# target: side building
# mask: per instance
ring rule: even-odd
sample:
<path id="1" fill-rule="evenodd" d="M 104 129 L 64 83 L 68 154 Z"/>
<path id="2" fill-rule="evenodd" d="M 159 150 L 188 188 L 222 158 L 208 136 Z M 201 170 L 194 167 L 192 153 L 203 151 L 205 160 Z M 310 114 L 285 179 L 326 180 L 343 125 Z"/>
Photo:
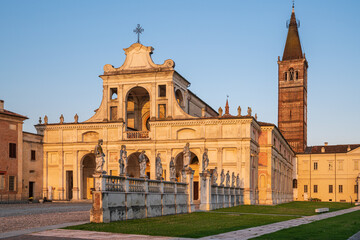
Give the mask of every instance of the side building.
<path id="1" fill-rule="evenodd" d="M 194 204 L 199 203 L 200 199 L 199 173 L 203 154 L 208 149 L 209 163 L 209 169 L 217 168 L 218 174 L 222 171 L 239 174 L 244 194 L 244 204 L 259 204 L 258 173 L 258 166 L 260 146 L 259 139 L 261 132 L 261 125 L 251 114 L 251 109 L 247 115 L 241 115 L 241 108 L 236 116 L 230 115 L 227 104 L 224 115 L 221 109 L 217 112 L 188 89 L 191 84 L 175 70 L 173 60 L 167 60 L 162 64 L 155 64 L 151 58 L 153 48 L 136 43 L 125 49 L 126 60 L 121 67 L 116 68 L 108 64 L 104 66 L 104 73 L 100 77 L 103 81 L 103 94 L 102 101 L 94 116 L 83 122 L 78 122 L 78 116 L 74 116 L 74 121 L 66 122 L 61 114 L 59 123 L 48 123 L 46 116 L 44 124 L 37 124 L 38 133 L 44 134 L 43 195 L 49 198 L 58 199 L 90 199 L 94 182 L 92 177 L 95 167 L 94 148 L 99 139 L 103 139 L 103 148 L 105 155 L 105 169 L 109 175 L 119 175 L 119 157 L 121 146 L 125 144 L 128 154 L 128 166 L 127 171 L 130 177 L 139 177 L 139 167 L 138 158 L 141 152 L 145 151 L 148 162 L 146 171 L 149 178 L 155 179 L 155 160 L 159 153 L 163 167 L 163 179 L 169 180 L 169 164 L 172 157 L 175 161 L 177 177 L 184 166 L 183 157 L 183 149 L 186 144 L 190 143 L 191 159 L 190 167 L 195 171 L 193 184 L 194 194 Z M 264 202 L 268 203 L 290 201 L 290 198 L 282 197 Z M 290 178 L 284 178 L 284 182 L 278 182 L 275 184 L 289 184 Z M 287 155 L 287 162 L 292 162 L 293 154 L 288 150 L 291 154 Z M 290 165 L 282 165 L 285 172 L 291 169 Z M 281 142 L 285 141 L 280 133 Z M 290 190 L 283 195 L 290 194 Z"/>

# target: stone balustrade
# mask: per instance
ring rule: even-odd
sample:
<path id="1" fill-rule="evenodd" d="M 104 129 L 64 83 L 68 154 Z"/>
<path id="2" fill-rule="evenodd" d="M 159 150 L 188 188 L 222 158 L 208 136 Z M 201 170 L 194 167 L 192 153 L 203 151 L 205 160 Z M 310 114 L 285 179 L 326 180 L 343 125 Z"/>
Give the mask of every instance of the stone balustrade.
<path id="1" fill-rule="evenodd" d="M 126 131 L 126 139 L 130 140 L 135 139 L 133 140 L 138 139 L 148 139 L 150 138 L 149 133 L 149 131 Z"/>

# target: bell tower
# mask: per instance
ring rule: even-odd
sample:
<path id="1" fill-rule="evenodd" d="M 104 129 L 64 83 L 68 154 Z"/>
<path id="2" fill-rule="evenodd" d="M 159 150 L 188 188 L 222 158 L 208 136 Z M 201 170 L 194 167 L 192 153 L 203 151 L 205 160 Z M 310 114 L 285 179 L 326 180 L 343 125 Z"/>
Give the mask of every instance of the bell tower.
<path id="1" fill-rule="evenodd" d="M 308 63 L 302 51 L 298 30 L 300 23 L 296 19 L 293 5 L 290 19 L 287 23 L 288 31 L 285 47 L 282 59 L 278 58 L 278 127 L 285 138 L 292 147 L 295 152 L 299 153 L 304 151 L 307 145 L 307 73 Z"/>

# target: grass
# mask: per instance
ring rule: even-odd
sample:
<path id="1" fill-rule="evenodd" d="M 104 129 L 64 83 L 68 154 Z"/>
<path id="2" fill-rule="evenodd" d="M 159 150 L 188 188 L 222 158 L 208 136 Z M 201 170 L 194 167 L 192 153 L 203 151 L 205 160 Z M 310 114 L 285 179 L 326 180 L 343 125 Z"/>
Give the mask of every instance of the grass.
<path id="1" fill-rule="evenodd" d="M 355 205 L 349 203 L 327 202 L 305 202 L 295 201 L 288 203 L 271 206 L 269 205 L 243 205 L 235 207 L 228 208 L 215 210 L 213 210 L 217 212 L 252 213 L 259 213 L 274 214 L 297 215 L 304 216 L 315 215 L 315 208 L 329 208 L 330 211 L 335 211 L 352 207 Z"/>
<path id="2" fill-rule="evenodd" d="M 196 212 L 196 213 L 166 216 L 142 219 L 105 223 L 91 223 L 82 225 L 67 227 L 66 229 L 82 230 L 106 232 L 131 234 L 135 234 L 159 236 L 182 237 L 191 238 L 196 238 L 223 233 L 271 223 L 292 219 L 295 217 L 283 216 L 245 215 L 239 215 L 208 212 Z"/>
<path id="3" fill-rule="evenodd" d="M 322 220 L 292 228 L 282 230 L 274 233 L 261 236 L 254 239 L 274 239 L 278 240 L 285 239 L 290 239 L 289 236 L 294 240 L 306 239 L 308 240 L 323 239 L 330 239 L 334 240 L 341 239 L 347 239 L 359 231 L 360 231 L 360 211 L 354 212 L 338 216 Z"/>

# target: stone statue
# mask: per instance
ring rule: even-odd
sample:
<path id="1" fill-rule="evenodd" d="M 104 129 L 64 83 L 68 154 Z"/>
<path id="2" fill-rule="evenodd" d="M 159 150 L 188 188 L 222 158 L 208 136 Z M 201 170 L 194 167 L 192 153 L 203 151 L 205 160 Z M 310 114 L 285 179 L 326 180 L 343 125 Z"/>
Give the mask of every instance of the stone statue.
<path id="1" fill-rule="evenodd" d="M 127 146 L 123 145 L 122 144 L 120 152 L 119 167 L 119 175 L 122 176 L 126 175 L 126 170 L 127 162 L 128 158 L 127 160 L 127 154 L 126 147 Z"/>
<path id="2" fill-rule="evenodd" d="M 48 119 L 47 115 L 45 115 L 44 120 L 44 124 L 48 124 Z"/>
<path id="3" fill-rule="evenodd" d="M 186 144 L 183 150 L 183 158 L 184 168 L 189 168 L 190 163 L 191 159 L 191 154 L 189 146 L 191 144 L 187 143 Z"/>
<path id="4" fill-rule="evenodd" d="M 241 116 L 241 109 L 240 105 L 237 109 L 238 113 L 238 116 Z"/>
<path id="5" fill-rule="evenodd" d="M 182 182 L 185 183 L 186 183 L 186 171 L 184 170 L 181 171 Z"/>
<path id="6" fill-rule="evenodd" d="M 226 178 L 226 187 L 230 187 L 230 175 L 229 171 L 227 171 Z"/>
<path id="7" fill-rule="evenodd" d="M 61 114 L 60 119 L 60 124 L 63 124 L 64 122 L 64 118 L 63 114 Z"/>
<path id="8" fill-rule="evenodd" d="M 221 107 L 220 106 L 218 110 L 219 116 L 220 117 L 222 117 L 223 113 L 223 111 Z"/>
<path id="9" fill-rule="evenodd" d="M 174 160 L 174 157 L 171 157 L 170 164 L 170 180 L 172 181 L 176 181 L 176 172 Z"/>
<path id="10" fill-rule="evenodd" d="M 251 116 L 252 112 L 252 110 L 249 106 L 247 112 L 247 116 Z"/>
<path id="11" fill-rule="evenodd" d="M 106 173 L 103 169 L 103 168 L 105 161 L 104 159 L 105 155 L 102 148 L 103 140 L 99 138 L 98 143 L 95 148 L 94 152 L 96 159 L 96 173 Z"/>
<path id="12" fill-rule="evenodd" d="M 231 187 L 235 187 L 236 177 L 235 178 L 235 173 L 233 172 L 231 177 L 231 181 L 232 181 Z"/>
<path id="13" fill-rule="evenodd" d="M 146 160 L 145 151 L 143 150 L 139 156 L 139 160 L 137 161 L 139 161 L 140 169 L 140 178 L 146 178 L 146 173 L 145 175 L 146 167 Z"/>
<path id="14" fill-rule="evenodd" d="M 240 186 L 240 178 L 239 174 L 237 174 L 236 181 L 236 187 L 239 188 Z"/>
<path id="15" fill-rule="evenodd" d="M 216 187 L 217 183 L 218 173 L 217 172 L 217 168 L 216 166 L 212 173 L 212 185 L 215 185 Z"/>
<path id="16" fill-rule="evenodd" d="M 255 120 L 257 120 L 257 113 L 255 113 Z"/>
<path id="17" fill-rule="evenodd" d="M 224 186 L 225 177 L 224 170 L 223 168 L 220 175 L 220 186 Z"/>
<path id="18" fill-rule="evenodd" d="M 39 119 L 39 124 L 42 124 L 42 120 L 40 116 Z"/>
<path id="19" fill-rule="evenodd" d="M 202 161 L 203 159 L 202 166 L 202 172 L 206 172 L 207 170 L 208 165 L 209 165 L 208 150 L 206 147 L 203 154 L 203 158 Z"/>
<path id="20" fill-rule="evenodd" d="M 163 169 L 160 156 L 160 153 L 158 153 L 156 159 L 155 168 L 156 166 L 156 179 L 158 180 L 162 180 Z"/>
<path id="21" fill-rule="evenodd" d="M 78 118 L 79 118 L 77 114 L 75 114 L 74 118 L 74 122 L 77 123 L 78 123 Z"/>

